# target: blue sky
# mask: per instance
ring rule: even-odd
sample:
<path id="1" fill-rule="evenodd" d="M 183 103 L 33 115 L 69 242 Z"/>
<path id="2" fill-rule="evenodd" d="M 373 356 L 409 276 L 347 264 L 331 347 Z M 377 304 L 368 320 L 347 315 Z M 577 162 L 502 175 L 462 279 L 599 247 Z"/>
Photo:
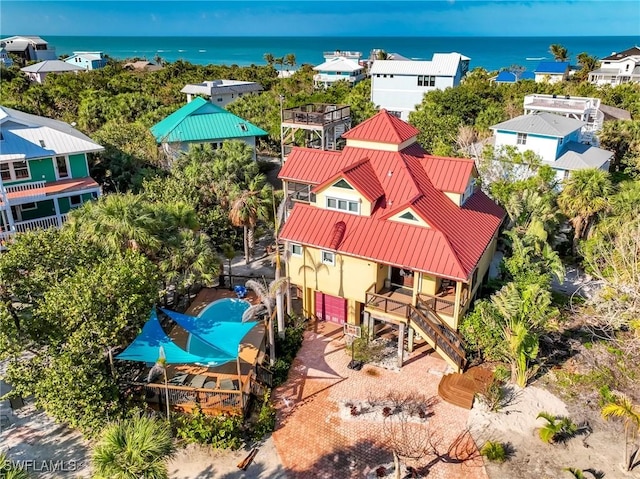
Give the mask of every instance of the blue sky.
<path id="1" fill-rule="evenodd" d="M 0 0 L 0 34 L 76 35 L 125 36 L 133 35 L 148 36 L 423 36 L 640 36 L 640 0 L 575 0 L 571 1 L 537 0 L 523 2 L 510 0 L 449 0 L 393 1 L 377 2 L 362 0 L 313 1 L 309 0 L 275 1 L 208 0 L 198 1 L 100 1 L 94 0 L 60 1 Z"/>

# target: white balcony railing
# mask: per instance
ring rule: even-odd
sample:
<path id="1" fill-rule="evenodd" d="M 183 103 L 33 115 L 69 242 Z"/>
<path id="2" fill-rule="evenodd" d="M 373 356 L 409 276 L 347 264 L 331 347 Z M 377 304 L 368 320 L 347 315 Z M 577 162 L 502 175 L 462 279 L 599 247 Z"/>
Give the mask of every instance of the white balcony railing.
<path id="1" fill-rule="evenodd" d="M 67 219 L 67 214 L 62 214 L 59 216 L 52 216 L 30 220 L 23 221 L 15 223 L 15 231 L 20 233 L 30 231 L 37 229 L 47 229 L 53 227 L 61 227 Z"/>
<path id="2" fill-rule="evenodd" d="M 39 181 L 14 185 L 3 186 L 7 196 L 8 196 L 11 203 L 15 204 L 17 200 L 23 202 L 27 201 L 28 202 L 34 201 L 37 199 L 46 197 L 46 193 L 44 188 L 46 182 L 44 181 Z"/>

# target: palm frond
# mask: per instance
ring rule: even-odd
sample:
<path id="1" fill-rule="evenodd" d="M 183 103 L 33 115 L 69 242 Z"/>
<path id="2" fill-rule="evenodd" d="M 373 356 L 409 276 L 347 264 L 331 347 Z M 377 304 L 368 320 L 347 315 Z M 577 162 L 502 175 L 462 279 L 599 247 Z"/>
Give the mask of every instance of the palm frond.
<path id="1" fill-rule="evenodd" d="M 253 321 L 258 314 L 267 308 L 264 304 L 251 305 L 243 314 L 242 317 L 241 322 L 249 322 Z"/>

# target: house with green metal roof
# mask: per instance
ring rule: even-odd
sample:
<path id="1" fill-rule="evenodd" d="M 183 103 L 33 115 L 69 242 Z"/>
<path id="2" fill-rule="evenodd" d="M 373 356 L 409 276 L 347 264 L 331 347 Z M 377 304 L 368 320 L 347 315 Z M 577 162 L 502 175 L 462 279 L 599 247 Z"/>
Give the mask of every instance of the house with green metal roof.
<path id="1" fill-rule="evenodd" d="M 191 144 L 209 144 L 214 148 L 219 148 L 224 141 L 235 139 L 243 141 L 252 147 L 255 160 L 255 146 L 257 137 L 266 136 L 267 132 L 247 121 L 209 102 L 199 96 L 152 127 L 151 131 L 157 141 L 167 153 L 174 156 L 182 151 L 186 151 Z"/>

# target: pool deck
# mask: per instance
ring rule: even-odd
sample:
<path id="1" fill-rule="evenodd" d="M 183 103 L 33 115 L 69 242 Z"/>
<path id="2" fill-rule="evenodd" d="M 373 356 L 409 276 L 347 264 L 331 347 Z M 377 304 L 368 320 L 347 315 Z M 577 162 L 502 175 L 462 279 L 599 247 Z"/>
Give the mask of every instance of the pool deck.
<path id="1" fill-rule="evenodd" d="M 248 395 L 254 377 L 256 364 L 260 363 L 264 358 L 266 331 L 264 323 L 260 322 L 245 335 L 239 346 L 239 361 L 234 361 L 215 367 L 209 367 L 192 364 L 168 364 L 167 369 L 167 377 L 171 380 L 186 373 L 186 377 L 176 386 L 169 386 L 169 389 L 199 391 L 205 393 L 209 396 L 220 391 L 222 396 L 239 390 Z M 224 289 L 205 288 L 198 293 L 185 314 L 196 316 L 215 301 L 226 298 L 237 299 L 237 295 L 232 291 Z M 175 328 L 168 334 L 177 344 L 185 347 L 187 340 L 187 333 L 181 328 Z M 246 299 L 250 304 L 258 304 L 259 300 L 253 292 L 248 292 Z M 185 404 L 178 408 L 186 411 L 190 411 L 191 405 Z M 164 384 L 160 377 L 153 382 L 159 384 Z M 202 409 L 206 413 L 215 413 L 215 410 Z M 211 384 L 208 388 L 203 389 L 203 384 Z M 149 372 L 147 368 L 142 376 Z M 236 383 L 232 390 L 231 383 Z"/>

